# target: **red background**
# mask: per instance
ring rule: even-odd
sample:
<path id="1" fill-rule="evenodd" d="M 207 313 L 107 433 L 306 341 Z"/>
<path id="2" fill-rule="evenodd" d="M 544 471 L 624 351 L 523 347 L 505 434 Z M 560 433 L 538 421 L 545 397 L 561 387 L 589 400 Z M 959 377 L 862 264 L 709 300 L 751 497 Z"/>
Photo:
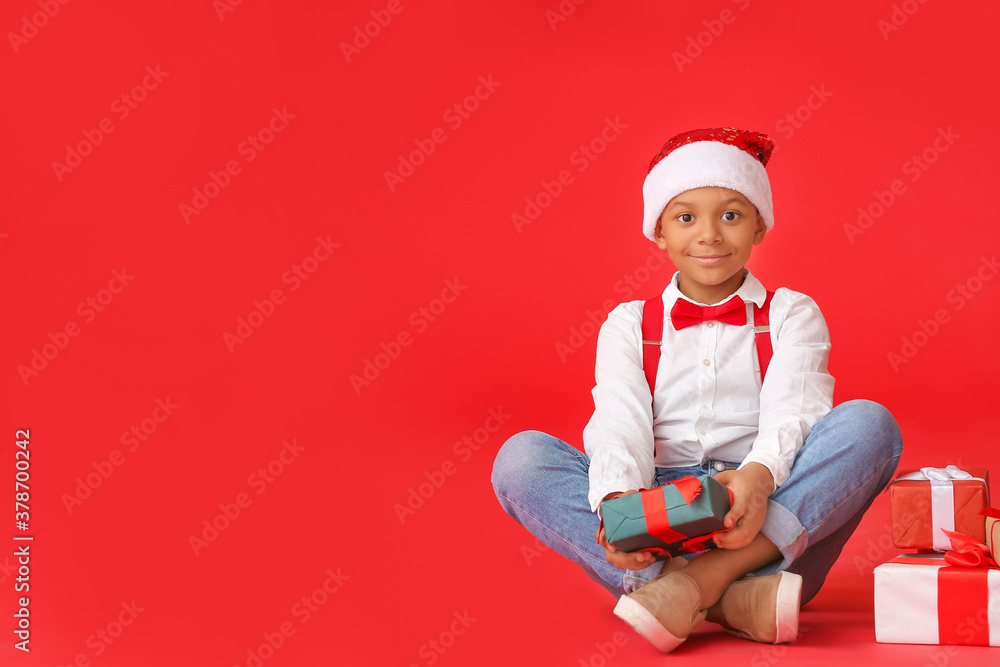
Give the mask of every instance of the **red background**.
<path id="1" fill-rule="evenodd" d="M 0 380 L 6 473 L 13 487 L 16 428 L 31 430 L 31 654 L 15 651 L 9 632 L 0 649 L 5 665 L 98 665 L 247 665 L 267 634 L 295 628 L 265 665 L 652 664 L 661 657 L 611 615 L 612 598 L 505 516 L 488 483 L 493 455 L 511 433 L 538 428 L 577 444 L 590 412 L 595 337 L 588 313 L 602 321 L 607 305 L 660 292 L 673 269 L 644 270 L 656 250 L 641 234 L 641 185 L 648 161 L 668 137 L 687 128 L 729 125 L 769 132 L 778 144 L 770 167 L 777 224 L 749 265 L 768 287 L 789 286 L 816 298 L 832 332 L 836 403 L 861 396 L 885 403 L 903 425 L 905 467 L 954 463 L 998 468 L 993 418 L 998 370 L 995 268 L 976 273 L 1000 246 L 992 193 L 997 177 L 995 3 L 846 2 L 561 3 L 471 3 L 367 3 L 244 2 L 221 13 L 209 0 L 162 4 L 11 0 L 0 11 L 4 143 L 0 205 L 4 371 Z M 683 664 L 713 656 L 759 664 L 824 664 L 861 655 L 884 664 L 921 664 L 944 655 L 939 647 L 879 645 L 873 640 L 871 567 L 891 556 L 886 496 L 879 497 L 818 598 L 802 612 L 802 641 L 791 647 L 763 647 L 708 630 L 673 656 Z M 242 493 L 252 502 L 197 555 L 188 540 Z M 224 337 L 278 288 L 285 300 L 230 352 Z M 120 440 L 168 397 L 178 407 L 132 452 Z M 316 249 L 318 237 L 339 245 L 296 290 L 282 276 Z M 274 108 L 295 115 L 250 162 L 239 146 L 271 121 Z M 180 211 L 231 160 L 239 170 L 189 222 Z M 69 173 L 53 168 L 107 117 L 114 127 Z M 305 449 L 261 490 L 249 480 L 292 440 Z M 391 189 L 385 176 L 439 128 L 435 150 Z M 347 577 L 303 623 L 294 605 L 324 586 L 328 570 Z M 119 465 L 70 512 L 64 499 L 117 452 Z M 95 640 L 132 600 L 144 611 L 109 645 Z M 148 67 L 166 73 L 127 114 L 116 100 L 143 82 Z M 12 627 L 14 573 L 0 569 L 3 628 Z M 986 664 L 990 649 L 963 647 L 946 654 L 949 664 Z M 859 207 L 877 212 L 898 178 L 895 200 L 851 239 Z M 565 169 L 573 178 L 553 200 L 537 197 Z M 526 197 L 544 204 L 534 221 L 517 229 L 511 215 L 530 213 Z M 134 278 L 117 294 L 102 291 L 122 268 Z M 613 143 L 596 141 L 609 118 L 620 126 Z M 87 298 L 105 298 L 103 309 L 85 322 Z M 508 416 L 484 439 L 490 409 Z M 450 281 L 461 285 L 451 303 L 436 302 Z M 365 43 L 356 31 L 392 19 Z M 471 110 L 458 122 L 447 110 L 465 102 Z M 958 284 L 977 291 L 959 308 Z M 912 157 L 926 153 L 927 169 L 914 171 Z M 479 450 L 455 444 L 479 434 Z M 894 368 L 889 354 L 911 355 Z M 71 321 L 79 335 L 59 337 Z M 950 128 L 952 143 L 933 142 Z"/>

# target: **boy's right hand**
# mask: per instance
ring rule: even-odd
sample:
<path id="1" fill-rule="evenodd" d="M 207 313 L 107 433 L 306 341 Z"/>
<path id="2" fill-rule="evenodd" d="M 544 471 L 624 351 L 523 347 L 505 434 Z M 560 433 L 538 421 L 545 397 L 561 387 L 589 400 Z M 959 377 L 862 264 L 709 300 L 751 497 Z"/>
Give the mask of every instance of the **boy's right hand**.
<path id="1" fill-rule="evenodd" d="M 652 553 L 639 551 L 635 552 L 626 552 L 617 550 L 607 542 L 603 524 L 595 536 L 596 541 L 604 548 L 606 557 L 609 563 L 620 569 L 638 570 L 645 569 L 657 559 Z M 617 497 L 634 494 L 638 490 L 631 490 L 624 492 L 615 492 L 607 495 L 603 500 L 609 500 Z"/>

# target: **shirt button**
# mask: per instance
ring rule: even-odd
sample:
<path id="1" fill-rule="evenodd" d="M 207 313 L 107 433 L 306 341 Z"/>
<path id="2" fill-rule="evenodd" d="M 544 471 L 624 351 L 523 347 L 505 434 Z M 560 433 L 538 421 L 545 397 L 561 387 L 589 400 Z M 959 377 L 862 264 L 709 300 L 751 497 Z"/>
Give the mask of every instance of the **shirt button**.
<path id="1" fill-rule="evenodd" d="M 698 431 L 699 435 L 700 435 L 704 436 L 706 433 L 705 429 L 699 429 Z"/>
<path id="2" fill-rule="evenodd" d="M 716 461 L 713 466 L 716 471 L 721 472 L 725 470 L 725 465 L 724 463 L 720 461 Z"/>
<path id="3" fill-rule="evenodd" d="M 704 358 L 703 363 L 705 366 L 709 366 L 711 365 L 711 361 L 707 359 L 705 359 Z"/>
<path id="4" fill-rule="evenodd" d="M 700 411 L 705 412 L 709 410 L 709 409 L 707 405 L 703 405 L 699 407 Z"/>
<path id="5" fill-rule="evenodd" d="M 711 321 L 707 323 L 709 328 L 713 328 L 715 326 L 715 322 L 713 321 Z"/>

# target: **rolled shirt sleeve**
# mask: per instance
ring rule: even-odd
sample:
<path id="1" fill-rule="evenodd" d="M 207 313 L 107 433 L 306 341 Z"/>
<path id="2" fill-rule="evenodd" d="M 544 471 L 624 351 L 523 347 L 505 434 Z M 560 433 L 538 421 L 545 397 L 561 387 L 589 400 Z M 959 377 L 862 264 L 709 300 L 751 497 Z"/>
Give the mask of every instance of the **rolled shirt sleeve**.
<path id="1" fill-rule="evenodd" d="M 751 462 L 761 463 L 771 471 L 777 489 L 787 478 L 795 458 L 816 422 L 832 409 L 834 381 L 827 368 L 831 344 L 827 325 L 817 304 L 809 296 L 782 288 L 776 292 L 771 305 L 770 317 L 773 354 L 760 393 L 759 429 L 750 452 L 741 463 L 740 469 Z"/>

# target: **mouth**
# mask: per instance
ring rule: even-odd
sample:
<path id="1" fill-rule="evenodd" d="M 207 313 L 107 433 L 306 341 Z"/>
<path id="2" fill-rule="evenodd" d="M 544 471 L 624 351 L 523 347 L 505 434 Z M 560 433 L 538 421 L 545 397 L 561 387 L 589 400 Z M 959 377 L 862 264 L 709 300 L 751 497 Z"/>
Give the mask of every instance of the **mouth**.
<path id="1" fill-rule="evenodd" d="M 713 266 L 718 264 L 725 260 L 729 255 L 696 256 L 692 255 L 691 257 L 694 261 L 703 266 Z"/>

